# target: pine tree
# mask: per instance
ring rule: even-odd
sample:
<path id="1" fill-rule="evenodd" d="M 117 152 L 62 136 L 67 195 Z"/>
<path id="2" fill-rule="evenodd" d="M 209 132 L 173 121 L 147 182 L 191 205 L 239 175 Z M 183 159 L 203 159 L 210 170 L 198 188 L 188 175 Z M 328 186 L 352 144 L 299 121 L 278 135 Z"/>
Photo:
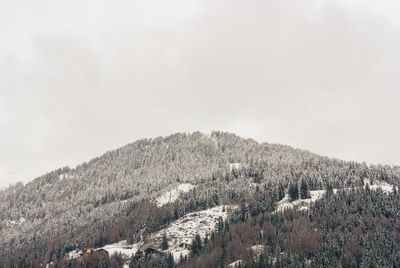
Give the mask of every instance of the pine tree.
<path id="1" fill-rule="evenodd" d="M 175 265 L 174 259 L 172 254 L 170 252 L 167 257 L 166 264 L 167 262 L 167 268 L 173 268 Z"/>
<path id="2" fill-rule="evenodd" d="M 291 201 L 297 200 L 299 198 L 299 194 L 298 187 L 296 183 L 291 183 L 289 187 L 289 194 Z"/>
<path id="3" fill-rule="evenodd" d="M 165 233 L 164 233 L 162 237 L 161 249 L 163 250 L 167 250 L 169 246 L 168 243 L 168 239 Z"/>
<path id="4" fill-rule="evenodd" d="M 301 199 L 306 199 L 311 197 L 308 187 L 304 179 L 303 181 L 302 179 L 301 184 L 300 191 L 300 195 Z"/>
<path id="5" fill-rule="evenodd" d="M 199 234 L 196 234 L 195 238 L 193 239 L 191 247 L 192 255 L 200 255 L 202 248 L 202 243 L 201 238 Z"/>
<path id="6" fill-rule="evenodd" d="M 333 185 L 329 182 L 327 182 L 326 185 L 326 193 L 325 193 L 327 197 L 329 197 L 333 195 L 334 193 Z"/>
<path id="7" fill-rule="evenodd" d="M 222 217 L 220 217 L 219 216 L 218 221 L 216 225 L 217 232 L 220 233 L 224 230 L 224 222 Z"/>
<path id="8" fill-rule="evenodd" d="M 285 196 L 285 190 L 283 185 L 281 184 L 279 184 L 278 193 L 278 201 L 282 200 Z"/>
<path id="9" fill-rule="evenodd" d="M 225 221 L 224 230 L 225 234 L 227 232 L 229 232 L 229 224 L 228 219 L 227 221 Z"/>
<path id="10" fill-rule="evenodd" d="M 366 184 L 365 186 L 365 190 L 368 192 L 370 192 L 370 189 L 369 184 Z"/>
<path id="11" fill-rule="evenodd" d="M 203 246 L 204 247 L 206 247 L 209 242 L 208 233 L 204 239 Z"/>

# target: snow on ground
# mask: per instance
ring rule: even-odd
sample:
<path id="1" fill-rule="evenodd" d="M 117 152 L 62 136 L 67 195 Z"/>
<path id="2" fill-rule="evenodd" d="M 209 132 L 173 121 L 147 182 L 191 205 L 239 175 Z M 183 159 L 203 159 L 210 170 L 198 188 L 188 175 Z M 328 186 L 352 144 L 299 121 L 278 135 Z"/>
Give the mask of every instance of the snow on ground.
<path id="1" fill-rule="evenodd" d="M 27 220 L 23 217 L 22 217 L 16 221 L 14 220 L 12 220 L 7 223 L 7 227 L 14 225 L 21 225 L 25 223 L 26 221 Z"/>
<path id="2" fill-rule="evenodd" d="M 107 250 L 110 256 L 116 253 L 121 253 L 123 256 L 130 257 L 133 255 L 135 255 L 138 250 L 139 246 L 138 244 L 127 244 L 127 242 L 128 241 L 125 240 L 112 244 L 107 245 L 101 248 Z"/>
<path id="3" fill-rule="evenodd" d="M 52 267 L 54 264 L 54 262 L 49 262 L 51 263 L 47 263 L 45 267 L 48 268 Z"/>
<path id="4" fill-rule="evenodd" d="M 284 198 L 277 203 L 277 207 L 276 211 L 280 212 L 285 210 L 288 209 L 296 208 L 297 209 L 304 210 L 308 209 L 309 206 L 311 202 L 314 202 L 322 198 L 325 192 L 325 190 L 316 190 L 314 191 L 310 191 L 311 198 L 305 199 L 299 199 L 292 202 L 290 202 L 290 198 L 288 194 L 286 194 Z"/>
<path id="5" fill-rule="evenodd" d="M 156 199 L 157 206 L 161 207 L 162 206 L 171 202 L 173 202 L 177 200 L 181 193 L 189 192 L 191 190 L 196 186 L 186 183 L 185 184 L 181 184 L 172 190 L 165 193 L 161 196 Z"/>
<path id="6" fill-rule="evenodd" d="M 277 207 L 276 212 L 280 212 L 285 210 L 287 209 L 291 209 L 293 208 L 301 210 L 307 210 L 309 207 L 310 203 L 314 202 L 322 198 L 326 191 L 324 190 L 317 190 L 313 191 L 310 191 L 311 198 L 307 199 L 299 199 L 292 202 L 290 202 L 290 199 L 288 194 L 281 200 L 277 203 Z M 385 182 L 375 180 L 372 185 L 371 183 L 370 185 L 370 181 L 366 179 L 364 182 L 365 186 L 367 183 L 372 191 L 373 190 L 382 189 L 383 192 L 388 193 L 393 191 L 393 186 Z M 333 190 L 335 194 L 337 193 L 338 189 Z M 345 188 L 345 190 L 349 190 L 351 188 Z"/>
<path id="7" fill-rule="evenodd" d="M 179 258 L 184 258 L 184 257 L 189 255 L 190 251 L 191 250 L 179 249 L 174 249 L 176 250 L 171 250 L 170 252 L 173 256 L 175 262 L 177 262 L 181 259 Z"/>
<path id="8" fill-rule="evenodd" d="M 60 180 L 68 179 L 72 179 L 74 177 L 72 175 L 68 174 L 60 174 L 59 177 Z"/>
<path id="9" fill-rule="evenodd" d="M 176 262 L 182 254 L 182 258 L 191 251 L 179 246 L 183 243 L 190 245 L 197 234 L 199 234 L 201 238 L 203 238 L 214 230 L 219 218 L 226 220 L 228 216 L 227 209 L 233 209 L 236 207 L 218 206 L 209 209 L 188 214 L 172 223 L 166 228 L 161 230 L 152 236 L 149 243 L 154 247 L 158 248 L 160 245 L 164 234 L 166 235 L 169 241 L 169 247 L 168 252 L 172 253 Z"/>
<path id="10" fill-rule="evenodd" d="M 133 255 L 135 255 L 138 250 L 139 246 L 139 244 L 127 244 L 127 240 L 123 240 L 116 243 L 110 244 L 100 248 L 95 249 L 96 251 L 100 249 L 104 249 L 109 253 L 109 257 L 116 253 L 120 253 L 124 256 L 126 257 L 130 257 Z M 73 259 L 78 258 L 82 255 L 79 255 L 83 252 L 80 250 L 74 250 L 72 251 L 67 253 L 67 258 L 69 259 Z"/>
<path id="11" fill-rule="evenodd" d="M 242 265 L 242 261 L 240 260 L 238 260 L 232 263 L 227 266 L 229 268 L 236 268 L 241 266 Z"/>
<path id="12" fill-rule="evenodd" d="M 241 164 L 240 166 L 240 163 L 230 163 L 229 166 L 230 171 L 232 171 L 233 169 L 237 169 L 236 170 L 240 168 Z"/>
<path id="13" fill-rule="evenodd" d="M 374 190 L 381 189 L 383 192 L 388 193 L 393 191 L 393 186 L 383 181 L 380 181 L 374 180 L 372 185 L 370 182 L 370 180 L 366 179 L 364 181 L 365 186 L 366 185 L 368 185 L 371 190 Z"/>
<path id="14" fill-rule="evenodd" d="M 254 253 L 253 254 L 257 256 L 263 253 L 266 248 L 266 246 L 264 245 L 255 245 L 251 247 L 250 246 L 250 250 Z"/>
<path id="15" fill-rule="evenodd" d="M 75 250 L 68 252 L 66 255 L 68 259 L 75 259 L 79 257 L 80 257 L 80 253 L 83 252 L 78 250 Z"/>
<path id="16" fill-rule="evenodd" d="M 190 250 L 184 246 L 181 248 L 181 244 L 191 245 L 192 241 L 198 233 L 202 239 L 203 239 L 214 230 L 220 217 L 224 220 L 226 220 L 228 216 L 228 210 L 237 209 L 237 206 L 218 206 L 206 210 L 190 213 L 175 221 L 165 228 L 151 235 L 146 241 L 135 244 L 127 244 L 126 239 L 117 243 L 107 245 L 102 248 L 108 251 L 110 256 L 116 253 L 120 253 L 126 257 L 129 257 L 134 254 L 139 250 L 144 250 L 148 247 L 156 248 L 160 248 L 163 235 L 166 234 L 169 244 L 169 249 L 165 252 L 171 252 L 177 262 L 181 256 L 183 257 L 189 254 Z M 75 250 L 67 253 L 67 257 L 70 259 L 79 257 L 82 251 Z"/>
<path id="17" fill-rule="evenodd" d="M 248 250 L 251 250 L 253 254 L 253 256 L 258 257 L 266 250 L 266 246 L 264 245 L 254 245 L 250 247 L 249 246 Z M 242 260 L 238 260 L 232 263 L 227 266 L 229 268 L 236 268 L 243 265 L 243 261 Z"/>

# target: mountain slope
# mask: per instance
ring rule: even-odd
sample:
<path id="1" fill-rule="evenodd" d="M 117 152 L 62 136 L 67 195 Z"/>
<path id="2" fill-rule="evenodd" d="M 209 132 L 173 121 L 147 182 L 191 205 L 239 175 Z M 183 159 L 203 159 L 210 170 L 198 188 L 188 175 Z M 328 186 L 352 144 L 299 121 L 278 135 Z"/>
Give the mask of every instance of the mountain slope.
<path id="1" fill-rule="evenodd" d="M 210 206 L 230 203 L 247 198 L 251 199 L 261 189 L 273 196 L 280 185 L 286 187 L 291 183 L 306 180 L 311 190 L 322 190 L 328 182 L 336 188 L 343 188 L 362 184 L 364 179 L 377 179 L 398 185 L 400 173 L 398 167 L 369 166 L 362 164 L 331 159 L 283 145 L 267 144 L 260 144 L 250 139 L 244 139 L 232 134 L 217 131 L 208 136 L 197 132 L 192 134 L 176 134 L 166 137 L 140 140 L 85 163 L 74 169 L 63 168 L 47 174 L 25 185 L 18 184 L 0 192 L 0 260 L 6 264 L 18 261 L 26 261 L 37 258 L 49 261 L 63 256 L 66 252 L 76 248 L 83 248 L 99 242 L 99 233 L 109 230 L 135 210 L 137 202 L 148 199 L 147 204 L 154 203 L 152 210 L 162 214 L 164 209 L 157 207 L 153 200 L 181 184 L 186 183 L 196 186 L 193 190 L 171 205 L 179 215 Z M 129 233 L 126 237 L 134 241 L 133 234 Z M 151 228 L 155 230 L 160 227 L 155 224 Z M 263 210 L 273 210 L 272 206 Z"/>

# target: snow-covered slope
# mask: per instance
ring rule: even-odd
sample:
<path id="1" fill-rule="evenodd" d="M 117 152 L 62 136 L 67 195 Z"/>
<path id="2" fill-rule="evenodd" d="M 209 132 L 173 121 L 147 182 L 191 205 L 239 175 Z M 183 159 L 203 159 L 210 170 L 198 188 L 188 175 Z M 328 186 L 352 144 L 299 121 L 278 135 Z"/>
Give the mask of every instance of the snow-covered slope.
<path id="1" fill-rule="evenodd" d="M 172 190 L 165 193 L 161 196 L 156 199 L 157 206 L 161 207 L 162 206 L 171 202 L 173 202 L 177 200 L 181 193 L 190 192 L 188 191 L 192 190 L 195 186 L 191 184 L 185 183 L 186 184 L 181 184 Z"/>
<path id="2" fill-rule="evenodd" d="M 113 255 L 115 253 L 120 253 L 125 256 L 129 257 L 133 255 L 135 255 L 138 250 L 139 244 L 127 244 L 127 242 L 128 241 L 124 240 L 117 243 L 107 245 L 103 247 L 102 248 L 108 251 L 110 255 Z"/>
<path id="3" fill-rule="evenodd" d="M 176 261 L 178 261 L 181 255 L 183 257 L 191 251 L 185 247 L 181 247 L 181 244 L 186 244 L 190 245 L 197 234 L 202 238 L 211 233 L 215 228 L 219 218 L 226 220 L 228 216 L 228 211 L 229 211 L 238 207 L 226 206 L 218 206 L 206 210 L 190 213 L 172 223 L 167 227 L 155 233 L 143 242 L 135 244 L 129 244 L 124 240 L 117 243 L 107 245 L 102 248 L 108 251 L 111 256 L 115 253 L 120 253 L 126 257 L 136 254 L 139 249 L 144 250 L 149 247 L 160 249 L 162 238 L 164 234 L 168 237 L 169 248 L 165 251 L 172 253 Z M 67 257 L 70 258 L 79 258 L 81 251 L 75 251 L 68 252 Z"/>
<path id="4" fill-rule="evenodd" d="M 229 210 L 235 207 L 221 206 L 216 207 L 201 211 L 188 214 L 176 221 L 169 226 L 153 235 L 150 240 L 146 245 L 151 245 L 154 247 L 158 248 L 161 243 L 162 237 L 164 234 L 168 237 L 169 247 L 168 252 L 171 252 L 177 261 L 181 255 L 184 256 L 189 253 L 189 250 L 179 246 L 183 243 L 190 245 L 197 233 L 203 238 L 214 230 L 219 218 L 226 220 L 228 216 L 228 210 Z"/>
<path id="5" fill-rule="evenodd" d="M 232 263 L 227 266 L 229 268 L 236 268 L 241 267 L 242 263 L 242 260 L 238 260 Z"/>
<path id="6" fill-rule="evenodd" d="M 294 208 L 302 210 L 304 209 L 308 209 L 309 206 L 311 202 L 314 202 L 319 199 L 323 197 L 323 195 L 325 192 L 325 190 L 316 190 L 314 191 L 310 191 L 311 198 L 307 199 L 299 199 L 292 202 L 290 202 L 290 198 L 288 194 L 281 200 L 277 203 L 277 207 L 276 211 L 283 211 L 287 209 L 291 209 Z"/>
<path id="7" fill-rule="evenodd" d="M 133 255 L 135 255 L 138 250 L 140 246 L 140 244 L 127 244 L 127 240 L 123 240 L 116 243 L 110 244 L 100 248 L 95 249 L 96 251 L 100 249 L 104 249 L 107 250 L 110 256 L 116 253 L 121 254 L 125 257 L 129 258 Z M 82 252 L 81 250 L 75 250 L 68 253 L 67 254 L 67 258 L 72 259 L 74 259 L 80 257 Z"/>
<path id="8" fill-rule="evenodd" d="M 276 211 L 279 212 L 283 211 L 287 209 L 291 209 L 293 208 L 301 210 L 308 210 L 310 203 L 314 202 L 322 198 L 326 191 L 327 190 L 316 190 L 314 191 L 310 191 L 311 198 L 307 199 L 299 199 L 291 202 L 288 194 L 281 200 L 277 203 L 277 207 Z M 393 186 L 385 182 L 375 180 L 372 185 L 369 180 L 364 180 L 364 189 L 368 185 L 371 190 L 376 190 L 381 189 L 383 192 L 388 193 L 393 191 Z M 338 189 L 333 189 L 334 193 L 337 193 Z M 349 188 L 345 188 L 344 190 L 349 190 Z"/>
<path id="9" fill-rule="evenodd" d="M 383 181 L 379 181 L 375 180 L 372 185 L 370 182 L 370 180 L 365 179 L 364 182 L 365 185 L 368 185 L 371 190 L 376 190 L 381 189 L 383 192 L 388 193 L 393 191 L 393 186 Z"/>

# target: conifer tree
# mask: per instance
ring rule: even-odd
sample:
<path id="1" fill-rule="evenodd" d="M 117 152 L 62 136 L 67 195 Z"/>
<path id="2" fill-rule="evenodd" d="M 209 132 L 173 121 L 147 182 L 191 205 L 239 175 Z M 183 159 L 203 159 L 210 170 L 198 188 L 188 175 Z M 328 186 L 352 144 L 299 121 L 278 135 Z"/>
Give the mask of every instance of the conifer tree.
<path id="1" fill-rule="evenodd" d="M 296 183 L 291 183 L 289 187 L 289 194 L 291 201 L 297 200 L 299 198 L 299 194 L 298 187 Z"/>
<path id="2" fill-rule="evenodd" d="M 285 196 L 285 190 L 283 185 L 281 184 L 279 184 L 278 193 L 278 201 L 282 200 Z"/>
<path id="3" fill-rule="evenodd" d="M 167 268 L 173 268 L 175 265 L 174 259 L 172 254 L 170 252 L 167 257 L 167 261 L 166 259 L 167 264 Z"/>
<path id="4" fill-rule="evenodd" d="M 167 250 L 169 246 L 168 243 L 168 239 L 165 233 L 164 233 L 162 237 L 161 249 L 163 250 Z"/>
<path id="5" fill-rule="evenodd" d="M 203 246 L 206 247 L 209 242 L 208 233 L 204 239 Z"/>
<path id="6" fill-rule="evenodd" d="M 332 184 L 329 182 L 327 182 L 326 187 L 326 196 L 328 196 L 328 197 L 332 195 L 334 192 Z"/>
<path id="7" fill-rule="evenodd" d="M 218 221 L 216 225 L 217 232 L 220 233 L 223 231 L 225 226 L 224 227 L 224 222 L 222 217 L 220 217 L 219 216 Z"/>
<path id="8" fill-rule="evenodd" d="M 202 248 L 202 243 L 201 238 L 199 234 L 196 234 L 195 238 L 193 239 L 191 247 L 192 255 L 200 255 Z"/>
<path id="9" fill-rule="evenodd" d="M 305 181 L 306 180 L 302 180 L 301 182 L 300 193 L 300 198 L 302 199 L 306 199 L 311 197 L 308 187 Z"/>

